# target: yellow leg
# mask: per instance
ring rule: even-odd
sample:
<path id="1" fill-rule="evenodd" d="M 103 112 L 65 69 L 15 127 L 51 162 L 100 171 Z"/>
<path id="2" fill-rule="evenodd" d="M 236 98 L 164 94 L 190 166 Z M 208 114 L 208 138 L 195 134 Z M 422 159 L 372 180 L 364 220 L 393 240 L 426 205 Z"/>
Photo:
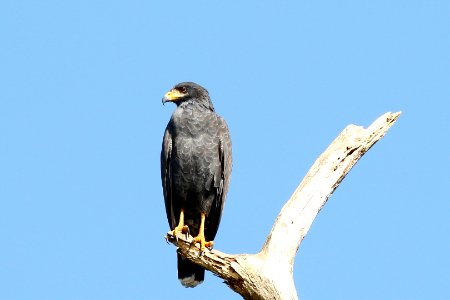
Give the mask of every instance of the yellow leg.
<path id="1" fill-rule="evenodd" d="M 180 216 L 178 225 L 172 230 L 171 234 L 174 236 L 175 236 L 179 233 L 188 233 L 189 231 L 189 229 L 187 225 L 184 225 L 184 209 L 181 209 L 180 212 Z"/>
<path id="2" fill-rule="evenodd" d="M 192 243 L 200 243 L 200 251 L 203 252 L 205 248 L 205 247 L 210 248 L 214 247 L 213 246 L 213 241 L 207 241 L 206 242 L 204 233 L 205 221 L 206 215 L 203 213 L 201 213 L 201 219 L 199 231 L 198 235 L 193 239 Z"/>

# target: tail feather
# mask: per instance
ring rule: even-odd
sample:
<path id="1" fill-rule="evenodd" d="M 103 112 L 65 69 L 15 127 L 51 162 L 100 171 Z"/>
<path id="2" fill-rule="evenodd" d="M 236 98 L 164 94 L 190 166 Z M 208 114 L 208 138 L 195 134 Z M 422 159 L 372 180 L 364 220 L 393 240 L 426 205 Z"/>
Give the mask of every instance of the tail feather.
<path id="1" fill-rule="evenodd" d="M 192 287 L 192 288 L 196 286 L 204 281 L 205 270 L 204 268 L 193 263 L 179 254 L 177 254 L 178 268 L 178 278 L 183 286 L 188 287 Z"/>

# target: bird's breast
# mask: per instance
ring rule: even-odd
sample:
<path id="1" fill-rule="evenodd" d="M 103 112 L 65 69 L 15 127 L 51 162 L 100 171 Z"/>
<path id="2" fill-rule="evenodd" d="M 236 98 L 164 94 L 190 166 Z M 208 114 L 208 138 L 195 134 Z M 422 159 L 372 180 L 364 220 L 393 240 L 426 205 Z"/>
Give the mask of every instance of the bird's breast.
<path id="1" fill-rule="evenodd" d="M 218 121 L 216 115 L 206 112 L 202 113 L 186 110 L 181 113 L 174 114 L 173 119 L 173 132 L 174 136 L 172 154 L 174 158 L 173 163 L 173 174 L 186 184 L 196 183 L 199 189 L 207 185 L 209 186 L 220 168 L 219 149 Z"/>
<path id="2" fill-rule="evenodd" d="M 197 139 L 209 136 L 212 137 L 217 136 L 218 132 L 218 124 L 217 115 L 213 112 L 206 110 L 184 109 L 177 109 L 172 116 L 174 132 L 176 136 L 190 137 L 194 139 Z"/>

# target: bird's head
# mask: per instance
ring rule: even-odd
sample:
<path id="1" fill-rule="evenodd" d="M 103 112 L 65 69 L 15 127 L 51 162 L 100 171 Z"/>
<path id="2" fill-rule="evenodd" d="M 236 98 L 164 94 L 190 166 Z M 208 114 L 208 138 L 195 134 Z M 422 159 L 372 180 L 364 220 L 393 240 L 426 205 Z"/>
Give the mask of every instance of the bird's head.
<path id="1" fill-rule="evenodd" d="M 174 102 L 178 106 L 184 103 L 191 102 L 199 104 L 207 107 L 213 110 L 212 104 L 210 100 L 208 91 L 204 88 L 196 83 L 190 82 L 183 82 L 174 86 L 170 91 L 166 93 L 162 99 L 162 103 L 170 102 Z"/>

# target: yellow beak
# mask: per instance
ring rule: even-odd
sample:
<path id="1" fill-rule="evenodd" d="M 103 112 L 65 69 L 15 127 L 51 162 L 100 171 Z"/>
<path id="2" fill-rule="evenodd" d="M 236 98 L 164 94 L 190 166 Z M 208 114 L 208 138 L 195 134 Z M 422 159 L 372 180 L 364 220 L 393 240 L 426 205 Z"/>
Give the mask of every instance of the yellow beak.
<path id="1" fill-rule="evenodd" d="M 166 93 L 162 99 L 162 101 L 163 103 L 168 102 L 172 102 L 176 101 L 186 95 L 177 90 L 173 89 Z"/>

